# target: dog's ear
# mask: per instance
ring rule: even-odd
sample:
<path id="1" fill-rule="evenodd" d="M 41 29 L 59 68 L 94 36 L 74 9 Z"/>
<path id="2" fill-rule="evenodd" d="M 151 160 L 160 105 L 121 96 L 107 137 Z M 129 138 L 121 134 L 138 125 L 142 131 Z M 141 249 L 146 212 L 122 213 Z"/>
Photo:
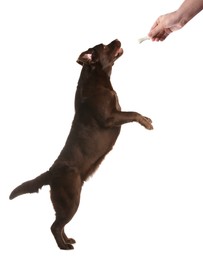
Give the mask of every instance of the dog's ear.
<path id="1" fill-rule="evenodd" d="M 77 61 L 80 65 L 87 64 L 91 64 L 92 60 L 92 54 L 84 52 L 84 53 L 81 54 L 77 60 Z"/>
<path id="2" fill-rule="evenodd" d="M 80 54 L 79 58 L 77 59 L 77 63 L 79 63 L 81 65 L 87 64 L 91 64 L 95 63 L 94 57 L 94 53 L 93 55 L 94 50 L 92 49 L 90 49 Z"/>

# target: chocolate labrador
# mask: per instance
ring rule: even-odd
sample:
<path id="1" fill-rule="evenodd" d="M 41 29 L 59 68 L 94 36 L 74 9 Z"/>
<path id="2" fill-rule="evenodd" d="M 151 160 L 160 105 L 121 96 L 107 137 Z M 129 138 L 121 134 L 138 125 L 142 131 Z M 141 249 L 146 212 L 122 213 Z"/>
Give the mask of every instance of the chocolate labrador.
<path id="1" fill-rule="evenodd" d="M 67 237 L 64 231 L 64 227 L 73 217 L 79 207 L 81 188 L 88 177 L 93 174 L 107 154 L 113 147 L 120 133 L 121 125 L 131 122 L 137 122 L 149 130 L 153 129 L 152 120 L 136 112 L 122 112 L 119 104 L 117 95 L 112 86 L 110 79 L 113 63 L 124 53 L 119 40 L 113 40 L 109 45 L 100 44 L 81 53 L 77 61 L 82 67 L 82 69 L 75 96 L 75 113 L 70 132 L 64 147 L 56 160 L 48 171 L 29 181 L 25 182 L 13 190 L 10 195 L 10 199 L 26 193 L 32 193 L 36 192 L 45 185 L 50 185 L 51 192 L 51 198 L 56 214 L 56 218 L 50 229 L 60 249 L 73 249 L 73 244 L 75 240 Z"/>

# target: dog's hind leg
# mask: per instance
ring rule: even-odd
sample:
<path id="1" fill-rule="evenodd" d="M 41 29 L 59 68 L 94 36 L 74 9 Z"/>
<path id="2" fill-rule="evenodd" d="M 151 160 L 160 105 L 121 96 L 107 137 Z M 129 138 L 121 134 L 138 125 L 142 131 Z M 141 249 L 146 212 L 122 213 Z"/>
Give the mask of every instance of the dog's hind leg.
<path id="1" fill-rule="evenodd" d="M 56 218 L 54 222 L 51 227 L 52 233 L 60 249 L 73 249 L 72 243 L 75 243 L 75 240 L 67 237 L 64 231 L 65 226 L 72 218 L 75 214 L 78 208 L 80 200 L 80 195 L 82 184 L 82 182 L 79 174 L 74 171 L 69 171 L 68 169 L 64 169 L 60 173 L 56 173 L 52 180 L 51 189 L 51 198 L 56 214 Z"/>

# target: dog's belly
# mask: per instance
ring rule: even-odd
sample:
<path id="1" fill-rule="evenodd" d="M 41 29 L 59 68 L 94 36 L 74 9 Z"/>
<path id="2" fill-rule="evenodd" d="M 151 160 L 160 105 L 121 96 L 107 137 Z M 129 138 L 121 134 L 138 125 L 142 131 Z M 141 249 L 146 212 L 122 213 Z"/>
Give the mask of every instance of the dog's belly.
<path id="1" fill-rule="evenodd" d="M 91 142 L 90 140 L 88 144 L 87 142 L 83 151 L 83 163 L 81 169 L 83 169 L 81 172 L 81 176 L 83 180 L 84 181 L 95 172 L 105 157 L 112 149 L 117 139 L 120 132 L 120 128 L 117 128 L 113 129 L 109 129 L 109 130 L 102 133 L 93 133 L 91 137 Z"/>
<path id="2" fill-rule="evenodd" d="M 107 153 L 111 151 L 117 139 L 120 132 L 120 127 L 117 127 L 105 129 L 94 129 L 94 131 L 90 128 L 87 127 L 81 131 L 81 127 L 78 131 L 75 129 L 70 133 L 66 143 L 58 158 L 55 162 L 56 165 L 58 161 L 63 162 L 76 169 L 80 172 L 80 174 L 84 175 L 85 180 L 98 166 Z"/>
<path id="3" fill-rule="evenodd" d="M 115 143 L 117 139 L 120 132 L 120 127 L 117 127 L 113 128 L 97 132 L 91 134 L 91 138 L 89 141 L 89 143 L 86 143 L 87 149 L 87 153 L 89 153 L 93 155 L 92 153 L 94 152 L 95 156 L 98 157 L 99 157 L 104 154 L 109 152 L 111 150 Z"/>

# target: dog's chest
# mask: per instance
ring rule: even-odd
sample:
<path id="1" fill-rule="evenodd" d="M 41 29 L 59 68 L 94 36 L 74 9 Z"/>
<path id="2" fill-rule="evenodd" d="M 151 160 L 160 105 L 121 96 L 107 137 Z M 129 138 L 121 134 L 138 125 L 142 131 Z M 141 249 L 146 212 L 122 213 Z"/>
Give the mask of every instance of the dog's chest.
<path id="1" fill-rule="evenodd" d="M 121 111 L 121 108 L 119 102 L 118 97 L 115 91 L 114 92 L 115 101 L 116 109 L 119 111 Z"/>

